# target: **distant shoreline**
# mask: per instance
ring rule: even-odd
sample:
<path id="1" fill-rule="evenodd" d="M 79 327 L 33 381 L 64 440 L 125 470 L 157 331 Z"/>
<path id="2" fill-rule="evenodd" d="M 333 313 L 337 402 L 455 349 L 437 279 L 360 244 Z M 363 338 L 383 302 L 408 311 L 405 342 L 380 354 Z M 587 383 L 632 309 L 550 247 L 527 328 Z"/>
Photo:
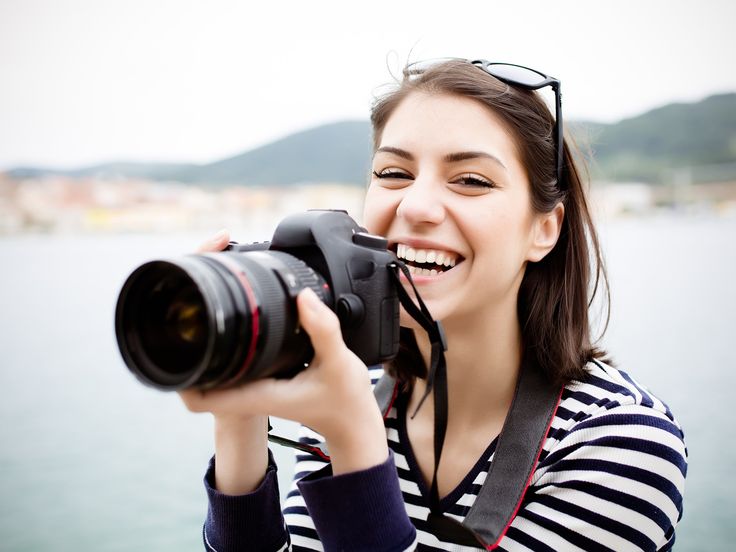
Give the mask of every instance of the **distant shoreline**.
<path id="1" fill-rule="evenodd" d="M 329 183 L 266 187 L 232 186 L 208 186 L 154 182 L 141 179 L 118 181 L 50 176 L 44 178 L 16 180 L 0 174 L 0 236 L 27 234 L 83 234 L 162 233 L 192 231 L 208 234 L 224 227 L 243 232 L 261 228 L 272 230 L 282 218 L 291 213 L 316 208 L 346 209 L 356 220 L 361 218 L 365 187 L 352 184 Z M 697 184 L 678 182 L 668 185 L 653 185 L 642 183 L 612 183 L 596 182 L 591 185 L 591 201 L 598 217 L 609 218 L 650 216 L 659 212 L 676 212 L 682 214 L 736 215 L 736 182 Z"/>

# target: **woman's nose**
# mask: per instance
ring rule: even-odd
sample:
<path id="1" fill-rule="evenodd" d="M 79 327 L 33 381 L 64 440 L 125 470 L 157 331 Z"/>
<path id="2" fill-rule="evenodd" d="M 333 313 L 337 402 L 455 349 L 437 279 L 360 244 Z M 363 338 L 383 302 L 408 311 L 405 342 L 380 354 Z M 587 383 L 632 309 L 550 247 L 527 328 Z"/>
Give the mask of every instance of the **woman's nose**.
<path id="1" fill-rule="evenodd" d="M 432 181 L 416 179 L 412 185 L 407 187 L 405 193 L 398 206 L 396 213 L 399 218 L 403 218 L 408 222 L 415 225 L 425 223 L 438 224 L 444 220 L 445 214 L 445 210 L 441 196 L 441 191 Z"/>

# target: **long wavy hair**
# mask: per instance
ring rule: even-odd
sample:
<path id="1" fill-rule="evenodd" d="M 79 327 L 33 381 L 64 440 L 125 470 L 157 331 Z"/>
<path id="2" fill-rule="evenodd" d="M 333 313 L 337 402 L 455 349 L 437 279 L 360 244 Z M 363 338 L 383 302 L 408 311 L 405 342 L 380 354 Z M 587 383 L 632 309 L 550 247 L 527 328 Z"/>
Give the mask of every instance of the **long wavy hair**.
<path id="1" fill-rule="evenodd" d="M 605 352 L 595 345 L 591 336 L 589 311 L 597 292 L 604 291 L 605 325 L 600 337 L 605 331 L 610 313 L 610 295 L 607 276 L 597 235 L 590 213 L 583 178 L 586 173 L 580 155 L 572 155 L 570 138 L 564 140 L 564 169 L 559 184 L 556 178 L 556 153 L 553 134 L 555 120 L 538 93 L 503 83 L 482 69 L 462 60 L 451 60 L 434 65 L 418 75 L 404 71 L 404 77 L 394 89 L 375 99 L 371 113 L 374 152 L 379 147 L 383 130 L 392 113 L 407 96 L 415 92 L 452 95 L 471 99 L 480 103 L 501 119 L 514 138 L 529 180 L 532 209 L 539 213 L 548 213 L 560 202 L 564 203 L 565 211 L 562 229 L 556 245 L 540 262 L 528 262 L 518 295 L 517 311 L 521 329 L 524 361 L 534 363 L 550 380 L 562 384 L 585 377 L 585 365 L 595 358 L 610 362 Z M 426 377 L 426 370 L 411 332 L 402 329 L 401 350 L 398 357 L 388 368 L 401 381 L 410 385 L 416 377 Z"/>

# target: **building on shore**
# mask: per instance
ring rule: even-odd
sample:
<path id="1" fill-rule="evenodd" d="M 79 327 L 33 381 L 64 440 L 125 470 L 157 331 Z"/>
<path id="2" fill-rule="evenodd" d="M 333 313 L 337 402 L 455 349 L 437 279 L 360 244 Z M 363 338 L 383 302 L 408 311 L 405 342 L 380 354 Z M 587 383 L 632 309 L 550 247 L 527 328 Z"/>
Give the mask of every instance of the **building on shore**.
<path id="1" fill-rule="evenodd" d="M 0 173 L 0 235 L 31 233 L 143 233 L 200 232 L 206 235 L 222 228 L 228 228 L 236 235 L 254 235 L 267 239 L 279 221 L 287 215 L 308 209 L 321 208 L 344 209 L 357 220 L 361 219 L 365 187 L 336 183 L 305 183 L 287 186 L 221 186 L 155 182 L 139 179 L 104 179 L 51 176 L 16 180 Z M 590 194 L 594 210 L 603 219 L 625 216 L 645 216 L 660 210 L 736 215 L 736 182 L 692 183 L 680 175 L 667 185 L 594 182 Z"/>

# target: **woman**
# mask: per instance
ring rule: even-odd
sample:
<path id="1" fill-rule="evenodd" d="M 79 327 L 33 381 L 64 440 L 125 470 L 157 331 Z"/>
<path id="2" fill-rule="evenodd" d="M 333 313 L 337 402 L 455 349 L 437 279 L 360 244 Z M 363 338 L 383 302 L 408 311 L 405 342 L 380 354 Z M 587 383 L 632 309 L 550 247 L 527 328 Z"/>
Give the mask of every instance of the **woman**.
<path id="1" fill-rule="evenodd" d="M 298 296 L 299 318 L 317 353 L 310 367 L 290 381 L 262 380 L 231 390 L 180 393 L 189 409 L 215 414 L 215 457 L 205 478 L 210 504 L 203 537 L 209 550 L 356 550 L 463 550 L 471 547 L 452 543 L 428 521 L 428 510 L 463 521 L 493 460 L 498 438 L 512 404 L 522 366 L 528 366 L 563 391 L 518 511 L 496 544 L 499 550 L 668 550 L 674 541 L 674 529 L 680 517 L 687 456 L 681 431 L 667 407 L 624 373 L 604 363 L 603 352 L 591 345 L 588 315 L 591 258 L 596 285 L 603 266 L 576 162 L 560 138 L 559 82 L 523 69 L 457 60 L 407 70 L 402 84 L 373 105 L 374 157 L 363 222 L 370 231 L 387 237 L 391 248 L 409 264 L 415 284 L 433 316 L 442 322 L 446 335 L 447 419 L 440 463 L 435 467 L 435 405 L 430 399 L 418 409 L 427 389 L 430 343 L 422 330 L 402 311 L 402 325 L 414 329 L 414 339 L 404 332 L 402 355 L 388 369 L 401 383 L 401 392 L 384 419 L 373 395 L 368 369 L 343 345 L 336 316 L 307 290 Z M 292 486 L 281 518 L 274 462 L 267 450 L 266 415 L 296 420 L 308 427 L 302 434 L 307 443 L 325 439 L 331 455 L 331 474 L 314 456 L 299 456 L 296 471 L 300 484 Z M 554 118 L 533 89 L 548 84 L 555 88 L 559 105 Z M 221 234 L 201 250 L 222 250 L 229 237 Z M 370 370 L 375 381 L 382 370 Z"/>

